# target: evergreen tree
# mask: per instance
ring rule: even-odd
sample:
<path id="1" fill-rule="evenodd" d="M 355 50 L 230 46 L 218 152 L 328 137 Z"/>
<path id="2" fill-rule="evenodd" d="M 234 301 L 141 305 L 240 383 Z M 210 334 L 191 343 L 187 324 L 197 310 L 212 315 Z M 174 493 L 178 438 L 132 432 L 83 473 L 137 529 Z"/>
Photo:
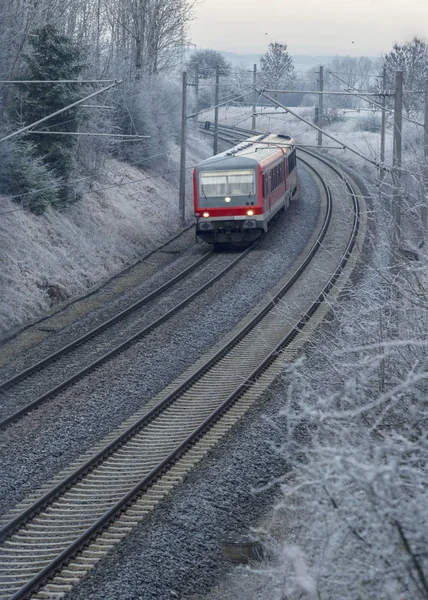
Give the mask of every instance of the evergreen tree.
<path id="1" fill-rule="evenodd" d="M 23 56 L 28 68 L 24 78 L 30 80 L 76 80 L 83 69 L 83 51 L 73 44 L 71 39 L 60 33 L 51 23 L 33 31 L 29 38 L 31 50 Z M 82 84 L 39 84 L 35 83 L 24 87 L 20 102 L 21 118 L 25 125 L 32 123 L 82 98 Z M 40 156 L 49 170 L 64 183 L 69 180 L 73 167 L 74 150 L 78 139 L 71 135 L 54 136 L 29 133 L 28 138 L 32 143 L 38 156 Z M 51 119 L 43 124 L 43 129 L 52 132 L 58 131 L 73 132 L 78 130 L 78 106 Z M 69 188 L 64 184 L 59 191 L 59 199 L 66 200 L 69 196 Z"/>
<path id="2" fill-rule="evenodd" d="M 57 192 L 60 186 L 59 182 L 53 173 L 44 163 L 41 157 L 36 154 L 34 145 L 25 139 L 11 140 L 0 145 L 0 188 L 3 194 L 12 196 L 14 201 L 36 214 L 42 214 L 47 206 L 54 204 L 57 200 Z"/>

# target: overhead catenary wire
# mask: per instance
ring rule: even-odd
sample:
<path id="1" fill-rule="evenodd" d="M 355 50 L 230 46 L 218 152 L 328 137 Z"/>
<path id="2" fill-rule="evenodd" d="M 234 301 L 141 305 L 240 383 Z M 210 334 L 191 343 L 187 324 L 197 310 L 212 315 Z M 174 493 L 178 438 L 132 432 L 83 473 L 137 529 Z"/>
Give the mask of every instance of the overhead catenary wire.
<path id="1" fill-rule="evenodd" d="M 95 173 L 97 174 L 87 176 L 64 183 L 59 184 L 54 186 L 49 186 L 35 190 L 30 191 L 17 194 L 10 196 L 5 196 L 5 200 L 11 201 L 38 194 L 45 191 L 49 191 L 66 187 L 69 187 L 78 183 L 92 179 L 93 179 L 99 175 L 99 173 Z M 136 161 L 130 163 L 126 163 L 126 166 L 132 166 L 158 158 L 169 155 L 171 153 L 169 151 L 158 154 Z M 17 210 L 26 210 L 26 207 L 23 206 L 13 210 L 14 213 L 16 209 Z M 82 194 L 89 193 L 90 192 L 85 192 Z M 7 214 L 5 213 L 0 213 L 0 214 Z"/>
<path id="2" fill-rule="evenodd" d="M 299 115 L 270 96 L 263 90 L 260 90 L 260 93 L 274 104 L 278 105 L 280 107 L 316 130 L 323 133 L 323 134 L 342 146 L 343 149 L 347 149 L 355 154 L 379 168 L 381 166 L 379 162 L 374 160 L 348 145 L 342 142 L 337 138 L 328 133 L 317 126 L 311 123 Z M 392 168 L 383 166 L 384 169 L 390 171 Z"/>
<path id="3" fill-rule="evenodd" d="M 244 90 L 250 88 L 251 90 L 251 91 L 247 92 L 240 93 L 240 94 L 228 99 L 220 101 L 218 105 L 207 108 L 202 110 L 197 113 L 193 113 L 189 115 L 187 115 L 187 119 L 193 118 L 200 115 L 208 112 L 216 108 L 223 106 L 229 102 L 230 102 L 236 99 L 242 98 L 242 97 L 247 95 L 252 92 L 252 88 L 252 86 L 248 86 L 248 88 L 244 88 Z"/>
<path id="4" fill-rule="evenodd" d="M 394 114 L 394 110 L 385 107 L 381 104 L 369 98 L 364 98 L 368 94 L 361 92 L 356 88 L 350 84 L 349 84 L 344 80 L 336 75 L 334 73 L 330 72 L 334 77 L 350 88 L 354 90 L 354 95 L 356 95 L 367 102 L 379 108 L 384 111 Z M 403 115 L 403 119 L 419 126 L 424 127 L 424 124 L 404 116 Z"/>
<path id="5" fill-rule="evenodd" d="M 0 84 L 67 84 L 71 83 L 82 84 L 105 83 L 112 83 L 116 80 L 108 79 L 110 80 L 0 80 Z"/>
<path id="6" fill-rule="evenodd" d="M 31 131 L 31 134 L 52 135 L 58 135 L 63 136 L 63 135 L 86 136 L 102 136 L 124 138 L 131 138 L 137 141 L 141 139 L 149 139 L 151 136 L 146 136 L 135 134 L 120 134 L 106 133 L 84 132 L 65 132 L 61 131 L 57 132 L 47 131 L 41 131 L 37 130 L 35 131 Z"/>
<path id="7" fill-rule="evenodd" d="M 53 113 L 10 134 L 0 139 L 0 142 L 3 142 L 29 130 L 54 117 L 84 102 L 89 99 L 109 90 L 114 87 L 122 83 L 121 81 L 116 81 L 110 85 L 87 96 L 82 99 L 75 102 Z"/>
<path id="8" fill-rule="evenodd" d="M 63 187 L 70 187 L 70 186 L 88 179 L 93 179 L 96 175 L 80 178 L 64 184 L 59 184 L 55 186 L 48 186 L 48 187 L 11 196 L 6 197 L 7 200 L 13 200 L 39 194 L 44 191 L 54 190 Z M 152 157 L 131 163 L 130 162 L 130 166 L 156 158 L 162 156 L 166 155 L 171 153 L 166 153 L 158 154 Z M 0 212 L 0 215 L 8 214 L 14 212 L 27 209 L 28 208 L 23 206 L 18 208 L 7 211 Z M 222 105 L 233 100 L 234 97 L 227 99 L 227 98 L 219 104 Z M 236 97 L 240 98 L 244 95 L 246 95 L 245 90 L 248 88 L 244 88 L 243 93 Z M 130 110 L 126 102 L 126 98 L 124 98 L 125 104 L 128 111 Z M 209 111 L 214 107 L 201 111 L 203 113 Z M 114 86 L 110 86 L 106 89 L 110 90 Z M 63 121 L 61 124 L 67 123 L 69 121 Z M 86 98 L 81 101 L 84 101 L 88 98 Z M 131 120 L 133 115 L 130 115 Z M 87 191 L 82 194 L 88 193 Z M 46 133 L 44 132 L 38 132 L 41 133 Z M 95 190 L 98 191 L 103 191 L 101 190 Z M 135 181 L 138 182 L 139 180 Z"/>
<path id="9" fill-rule="evenodd" d="M 157 174 L 147 176 L 134 180 L 109 185 L 102 188 L 94 189 L 83 192 L 82 196 L 88 195 L 92 193 L 100 193 L 115 188 L 119 188 L 149 180 L 157 179 L 165 177 L 166 175 L 177 174 L 181 171 L 179 168 L 174 170 L 167 170 Z M 41 191 L 55 189 L 81 181 L 87 179 L 93 178 L 95 176 L 88 176 L 67 184 L 49 187 L 44 189 L 17 195 L 12 197 L 7 197 L 8 200 L 21 197 L 25 195 L 41 193 Z M 26 211 L 27 207 L 22 206 L 12 209 L 0 212 L 0 216 L 6 215 L 17 212 Z M 220 156 L 216 159 L 212 159 L 211 164 L 228 160 L 228 156 Z M 58 203 L 65 204 L 70 204 L 70 202 L 63 202 L 62 199 L 48 204 L 50 206 L 54 206 Z M 146 161 L 162 156 L 171 154 L 169 152 L 144 159 Z M 190 171 L 194 169 L 195 165 L 190 165 L 192 166 L 186 167 L 186 171 Z M 35 207 L 43 202 L 33 204 L 34 208 Z M 130 165 L 143 161 L 136 161 L 136 163 L 131 163 Z"/>

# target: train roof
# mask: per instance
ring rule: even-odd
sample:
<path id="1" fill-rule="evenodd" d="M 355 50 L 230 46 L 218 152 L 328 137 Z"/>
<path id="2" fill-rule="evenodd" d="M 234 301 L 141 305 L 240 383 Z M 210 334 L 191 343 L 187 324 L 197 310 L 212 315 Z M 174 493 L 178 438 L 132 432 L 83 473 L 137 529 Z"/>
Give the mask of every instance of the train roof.
<path id="1" fill-rule="evenodd" d="M 294 147 L 294 141 L 292 137 L 273 134 L 255 136 L 244 141 L 234 147 L 203 161 L 197 165 L 197 169 L 209 167 L 216 169 L 233 168 L 254 168 L 255 164 L 260 164 L 274 160 L 291 151 Z"/>

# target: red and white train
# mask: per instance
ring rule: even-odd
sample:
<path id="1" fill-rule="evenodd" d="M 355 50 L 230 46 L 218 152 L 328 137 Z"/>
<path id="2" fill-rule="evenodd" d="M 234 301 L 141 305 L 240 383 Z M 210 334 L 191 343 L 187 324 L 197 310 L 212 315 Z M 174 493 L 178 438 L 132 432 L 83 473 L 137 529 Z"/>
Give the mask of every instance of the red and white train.
<path id="1" fill-rule="evenodd" d="M 249 242 L 255 240 L 267 231 L 269 222 L 278 211 L 287 208 L 291 198 L 297 192 L 296 158 L 296 150 L 293 139 L 288 136 L 270 134 L 265 136 L 255 136 L 226 151 L 204 161 L 194 168 L 194 202 L 197 236 L 206 242 L 213 244 L 220 244 L 230 242 Z"/>

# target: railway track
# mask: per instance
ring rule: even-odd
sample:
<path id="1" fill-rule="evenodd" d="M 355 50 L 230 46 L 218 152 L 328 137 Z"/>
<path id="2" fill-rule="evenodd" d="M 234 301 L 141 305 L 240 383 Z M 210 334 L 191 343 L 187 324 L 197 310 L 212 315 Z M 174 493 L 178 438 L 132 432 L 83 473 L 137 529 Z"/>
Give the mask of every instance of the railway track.
<path id="1" fill-rule="evenodd" d="M 0 431 L 10 424 L 67 388 L 144 337 L 194 300 L 228 272 L 251 251 L 249 247 L 240 253 L 220 256 L 209 251 L 167 282 L 117 314 L 68 344 L 33 364 L 0 384 Z M 186 293 L 181 300 L 178 285 L 183 279 L 192 277 L 199 269 L 198 278 L 203 281 L 194 281 L 192 285 L 194 291 L 190 294 Z M 166 293 L 173 291 L 178 295 L 172 307 L 165 310 L 159 315 L 159 303 Z M 155 318 L 147 317 L 150 312 L 155 312 Z"/>
<path id="2" fill-rule="evenodd" d="M 0 599 L 16 600 L 29 597 L 50 598 L 62 597 L 104 554 L 126 535 L 216 442 L 241 415 L 259 394 L 258 387 L 281 367 L 282 356 L 298 345 L 299 338 L 317 317 L 328 310 L 327 305 L 343 286 L 348 262 L 355 260 L 353 253 L 360 230 L 361 210 L 359 198 L 348 178 L 335 169 L 346 189 L 352 205 L 352 215 L 347 242 L 339 257 L 334 258 L 335 267 L 312 299 L 296 294 L 296 283 L 304 273 L 307 278 L 319 271 L 333 235 L 329 230 L 333 208 L 331 191 L 322 179 L 324 198 L 322 223 L 307 253 L 301 259 L 288 279 L 280 282 L 269 300 L 255 310 L 221 343 L 129 420 L 41 490 L 17 506 L 0 523 Z M 316 174 L 318 169 L 301 159 Z M 287 309 L 288 318 L 284 319 L 284 305 Z M 327 162 L 317 156 L 316 161 Z"/>

